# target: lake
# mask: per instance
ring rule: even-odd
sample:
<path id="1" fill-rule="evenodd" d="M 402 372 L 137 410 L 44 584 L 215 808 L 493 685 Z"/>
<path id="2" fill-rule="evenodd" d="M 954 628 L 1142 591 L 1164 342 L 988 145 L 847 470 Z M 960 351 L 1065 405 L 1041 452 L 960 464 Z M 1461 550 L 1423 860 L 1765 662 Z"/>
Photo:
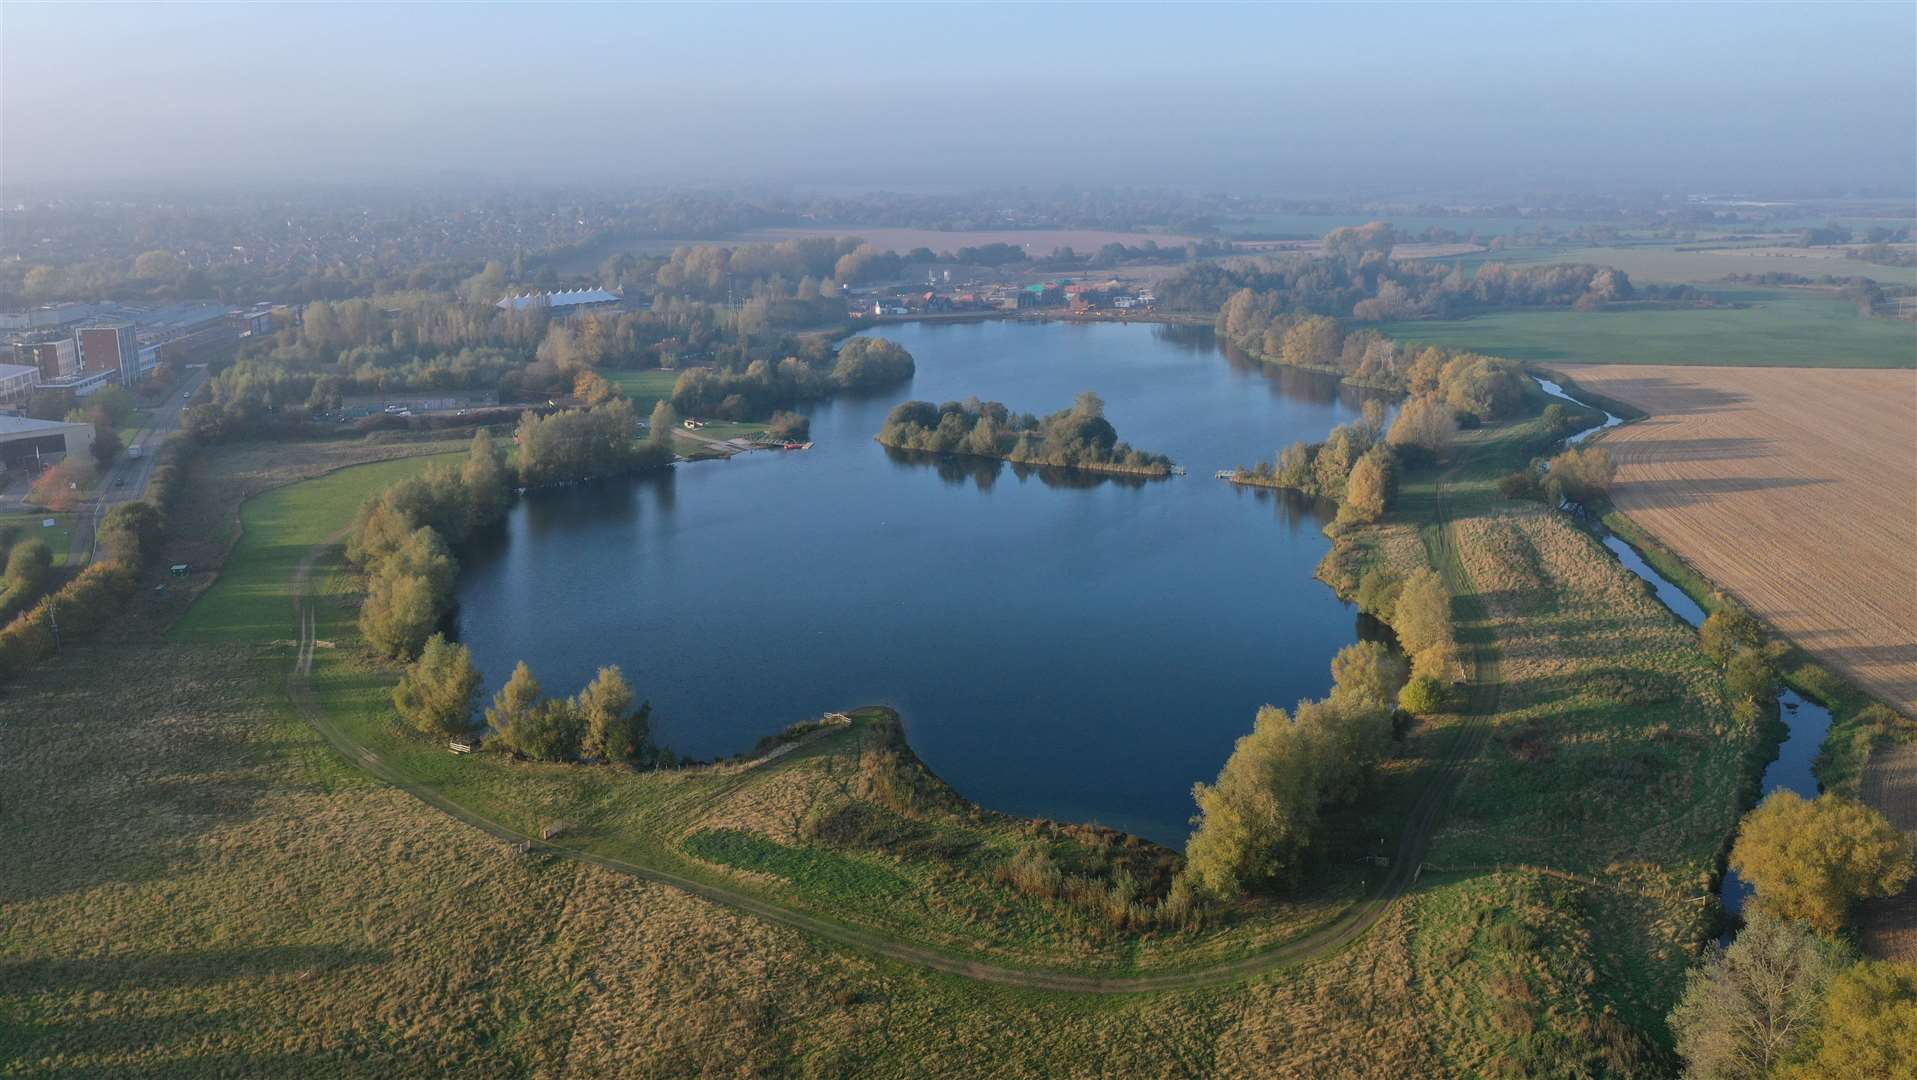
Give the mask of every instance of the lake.
<path id="1" fill-rule="evenodd" d="M 1217 469 L 1252 463 L 1296 439 L 1315 440 L 1359 413 L 1366 393 L 1312 372 L 1266 367 L 1224 351 L 1207 328 L 990 321 L 890 325 L 874 331 L 907 347 L 918 361 L 914 381 L 880 395 L 811 407 L 813 449 L 676 465 L 668 474 L 534 493 L 518 500 L 500 531 L 463 551 L 457 629 L 486 676 L 488 698 L 524 658 L 550 694 L 575 693 L 601 664 L 616 663 L 655 710 L 655 737 L 681 754 L 703 759 L 745 751 L 761 736 L 827 711 L 880 703 L 899 709 L 916 753 L 969 799 L 1009 813 L 1106 824 L 1179 846 L 1189 831 L 1192 783 L 1213 778 L 1260 706 L 1326 694 L 1331 656 L 1358 637 L 1357 614 L 1312 575 L 1330 543 L 1321 530 L 1336 508 L 1290 493 L 1240 488 L 1212 478 Z M 1190 473 L 1158 482 L 1027 473 L 989 460 L 910 460 L 872 441 L 892 406 L 905 399 L 950 400 L 974 394 L 1040 415 L 1066 407 L 1085 388 L 1099 392 L 1122 439 L 1171 456 Z"/>

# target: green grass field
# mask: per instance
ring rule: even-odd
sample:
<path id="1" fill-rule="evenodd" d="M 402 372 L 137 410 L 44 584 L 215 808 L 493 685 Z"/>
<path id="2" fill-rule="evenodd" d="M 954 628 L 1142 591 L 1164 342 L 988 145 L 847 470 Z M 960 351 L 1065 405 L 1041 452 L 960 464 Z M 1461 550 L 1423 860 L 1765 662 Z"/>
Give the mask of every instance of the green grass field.
<path id="1" fill-rule="evenodd" d="M 0 529 L 14 529 L 18 531 L 17 540 L 41 539 L 47 543 L 53 554 L 53 565 L 64 565 L 70 544 L 74 519 L 72 514 L 23 513 L 0 514 Z M 49 517 L 57 523 L 52 527 L 45 527 L 44 523 Z"/>
<path id="2" fill-rule="evenodd" d="M 649 416 L 657 401 L 670 398 L 679 373 L 675 371 L 649 369 L 645 370 L 606 370 L 601 373 L 632 401 L 637 415 L 642 419 Z"/>
<path id="3" fill-rule="evenodd" d="M 457 460 L 457 454 L 440 454 L 352 466 L 313 480 L 273 490 L 246 502 L 241 510 L 242 534 L 216 583 L 194 601 L 170 632 L 171 639 L 182 641 L 260 642 L 289 637 L 293 632 L 290 583 L 295 569 L 310 549 L 345 527 L 366 497 L 400 478 L 416 474 L 432 462 Z"/>
<path id="4" fill-rule="evenodd" d="M 1641 245 L 1519 249 L 1475 257 L 1479 262 L 1491 259 L 1513 264 L 1544 263 L 1588 263 L 1614 267 L 1627 273 L 1635 283 L 1716 283 L 1729 274 L 1793 273 L 1815 278 L 1827 275 L 1843 278 L 1862 276 L 1887 284 L 1917 285 L 1917 268 L 1881 265 L 1828 254 L 1827 249 L 1796 249 L 1778 246 L 1751 246 L 1752 250 L 1677 250 L 1694 244 Z"/>
<path id="5" fill-rule="evenodd" d="M 1540 362 L 1840 367 L 1917 367 L 1917 324 L 1859 316 L 1851 303 L 1822 293 L 1788 290 L 1719 290 L 1718 294 L 1752 304 L 1746 308 L 1684 309 L 1623 309 L 1594 312 L 1562 310 L 1504 311 L 1457 320 L 1386 323 L 1380 329 L 1394 338 Z"/>

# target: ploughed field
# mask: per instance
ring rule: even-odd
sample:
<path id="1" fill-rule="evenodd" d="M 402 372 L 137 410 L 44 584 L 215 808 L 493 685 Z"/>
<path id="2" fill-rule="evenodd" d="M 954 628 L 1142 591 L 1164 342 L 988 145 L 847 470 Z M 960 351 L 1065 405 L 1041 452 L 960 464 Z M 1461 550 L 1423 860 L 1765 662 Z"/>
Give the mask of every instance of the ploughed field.
<path id="1" fill-rule="evenodd" d="M 1907 715 L 1917 715 L 1917 461 L 1917 372 L 1607 365 L 1573 369 L 1579 386 L 1639 407 L 1651 417 L 1603 436 L 1620 466 L 1613 498 L 1618 507 L 1802 647 Z"/>

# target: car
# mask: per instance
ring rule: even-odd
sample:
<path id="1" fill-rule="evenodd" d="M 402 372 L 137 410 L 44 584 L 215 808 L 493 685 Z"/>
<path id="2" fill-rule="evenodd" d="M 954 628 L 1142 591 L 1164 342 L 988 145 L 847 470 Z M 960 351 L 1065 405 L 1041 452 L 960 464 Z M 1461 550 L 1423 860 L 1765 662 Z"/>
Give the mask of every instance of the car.
<path id="1" fill-rule="evenodd" d="M 126 482 L 125 477 L 115 479 L 113 486 L 117 488 L 125 486 Z"/>

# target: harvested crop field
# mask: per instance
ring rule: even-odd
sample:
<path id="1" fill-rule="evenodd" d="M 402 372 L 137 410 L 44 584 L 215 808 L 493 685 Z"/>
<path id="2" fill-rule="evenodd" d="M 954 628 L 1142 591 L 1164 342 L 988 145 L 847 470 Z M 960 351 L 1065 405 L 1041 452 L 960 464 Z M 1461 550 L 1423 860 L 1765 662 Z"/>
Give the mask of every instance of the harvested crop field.
<path id="1" fill-rule="evenodd" d="M 1884 812 L 1898 829 L 1917 840 L 1917 743 L 1905 743 L 1881 748 L 1874 752 L 1863 776 L 1861 796 L 1867 804 Z M 1865 905 L 1862 919 L 1867 944 L 1872 952 L 1880 957 L 1917 963 L 1917 883 L 1910 885 L 1898 897 Z"/>
<path id="2" fill-rule="evenodd" d="M 1641 408 L 1652 416 L 1603 437 L 1620 466 L 1613 501 L 1664 543 L 1802 647 L 1907 715 L 1917 716 L 1917 486 L 1917 372 L 1606 365 L 1571 369 L 1577 385 Z"/>

